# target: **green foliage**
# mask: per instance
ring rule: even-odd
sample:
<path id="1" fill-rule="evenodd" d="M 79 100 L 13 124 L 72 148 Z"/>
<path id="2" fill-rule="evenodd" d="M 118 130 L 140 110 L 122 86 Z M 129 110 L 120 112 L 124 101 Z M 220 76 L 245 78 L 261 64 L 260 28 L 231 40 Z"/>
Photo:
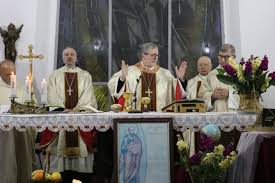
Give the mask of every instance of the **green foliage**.
<path id="1" fill-rule="evenodd" d="M 107 86 L 94 86 L 94 90 L 96 97 L 96 98 L 98 105 L 98 109 L 102 111 L 108 111 L 109 107 L 108 98 L 108 90 Z"/>

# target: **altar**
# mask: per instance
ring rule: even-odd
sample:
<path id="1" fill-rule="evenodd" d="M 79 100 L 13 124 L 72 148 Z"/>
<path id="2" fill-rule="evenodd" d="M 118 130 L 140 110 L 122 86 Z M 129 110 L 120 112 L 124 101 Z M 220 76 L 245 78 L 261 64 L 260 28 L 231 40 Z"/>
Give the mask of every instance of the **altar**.
<path id="1" fill-rule="evenodd" d="M 168 118 L 172 118 L 173 122 L 173 128 L 177 131 L 183 131 L 190 128 L 193 131 L 198 131 L 207 124 L 214 124 L 220 128 L 221 130 L 229 132 L 235 128 L 240 131 L 246 131 L 249 126 L 253 125 L 256 121 L 257 115 L 253 113 L 225 112 L 213 112 L 199 113 L 195 112 L 191 113 L 167 113 L 155 112 L 133 113 L 129 113 L 123 112 L 119 113 L 111 112 L 101 112 L 99 113 L 59 113 L 37 114 L 10 114 L 6 113 L 0 114 L 0 129 L 4 131 L 8 131 L 14 128 L 20 131 L 24 131 L 28 128 L 31 128 L 38 132 L 41 132 L 47 128 L 52 131 L 56 132 L 62 129 L 69 131 L 73 131 L 79 128 L 84 131 L 89 131 L 93 129 L 104 132 L 113 127 L 113 120 L 120 118 Z"/>

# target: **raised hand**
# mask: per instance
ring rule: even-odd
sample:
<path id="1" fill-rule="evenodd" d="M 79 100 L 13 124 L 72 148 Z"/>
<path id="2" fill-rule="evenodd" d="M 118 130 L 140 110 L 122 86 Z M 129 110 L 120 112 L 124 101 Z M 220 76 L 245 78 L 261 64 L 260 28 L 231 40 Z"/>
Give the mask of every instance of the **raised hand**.
<path id="1" fill-rule="evenodd" d="M 120 79 L 121 81 L 125 81 L 126 78 L 128 73 L 128 63 L 127 65 L 123 59 L 122 61 L 121 67 L 122 75 L 121 74 Z"/>
<path id="2" fill-rule="evenodd" d="M 181 79 L 182 80 L 183 80 L 186 73 L 187 66 L 187 62 L 186 61 L 182 61 L 180 66 L 179 69 L 176 65 L 175 69 L 177 78 Z"/>

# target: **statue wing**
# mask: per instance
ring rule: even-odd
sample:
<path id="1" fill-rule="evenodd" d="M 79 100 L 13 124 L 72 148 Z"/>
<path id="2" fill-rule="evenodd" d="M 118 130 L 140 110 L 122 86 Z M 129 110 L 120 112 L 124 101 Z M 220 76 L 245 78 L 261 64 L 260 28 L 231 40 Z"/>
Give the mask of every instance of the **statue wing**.
<path id="1" fill-rule="evenodd" d="M 17 34 L 19 34 L 21 31 L 23 27 L 23 23 L 18 29 L 16 29 Z"/>
<path id="2" fill-rule="evenodd" d="M 2 37 L 5 37 L 7 35 L 7 31 L 3 30 L 0 26 L 0 33 Z"/>

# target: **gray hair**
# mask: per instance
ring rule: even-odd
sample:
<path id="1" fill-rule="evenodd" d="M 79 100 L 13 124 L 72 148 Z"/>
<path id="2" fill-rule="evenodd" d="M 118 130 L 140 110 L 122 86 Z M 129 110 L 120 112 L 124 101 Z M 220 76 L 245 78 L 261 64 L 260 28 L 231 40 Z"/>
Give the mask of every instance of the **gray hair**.
<path id="1" fill-rule="evenodd" d="M 236 54 L 236 50 L 234 46 L 230 44 L 223 44 L 220 49 L 219 51 L 224 52 L 226 52 L 230 50 L 231 53 L 234 57 Z"/>
<path id="2" fill-rule="evenodd" d="M 149 42 L 142 44 L 140 47 L 140 49 L 137 56 L 138 56 L 139 60 L 143 59 L 142 58 L 142 54 L 146 53 L 147 51 L 151 49 L 157 48 L 159 47 L 155 44 L 151 42 Z"/>

